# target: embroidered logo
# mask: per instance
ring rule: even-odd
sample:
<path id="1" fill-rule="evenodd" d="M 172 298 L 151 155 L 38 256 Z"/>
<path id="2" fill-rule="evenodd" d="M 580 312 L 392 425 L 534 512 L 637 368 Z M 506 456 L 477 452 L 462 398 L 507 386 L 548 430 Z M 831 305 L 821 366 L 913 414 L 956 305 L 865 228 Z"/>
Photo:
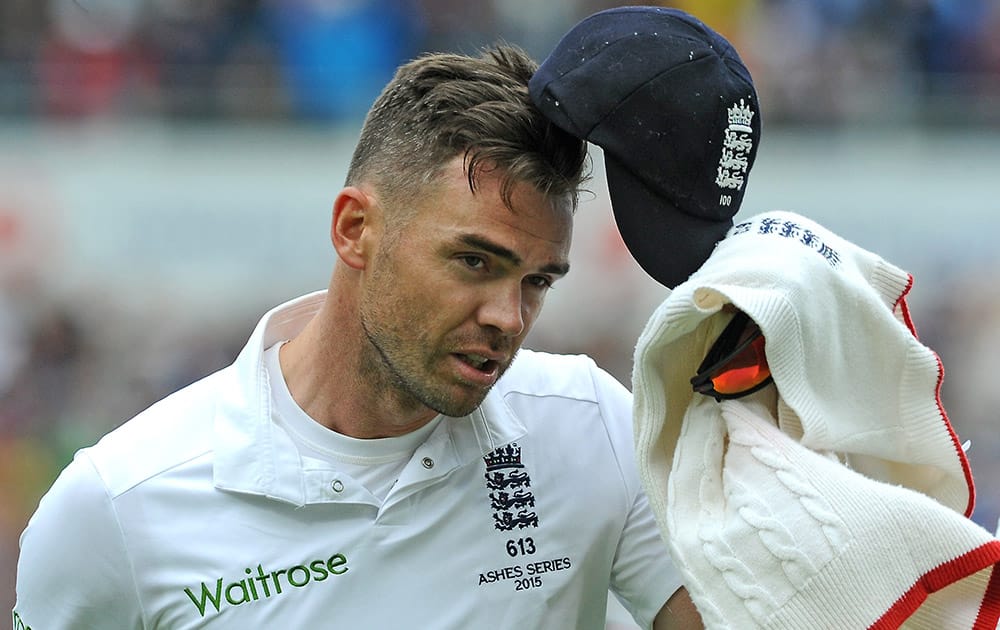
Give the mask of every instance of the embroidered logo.
<path id="1" fill-rule="evenodd" d="M 497 530 L 508 531 L 530 527 L 538 527 L 538 517 L 535 511 L 531 510 L 535 504 L 535 500 L 530 490 L 531 483 L 530 478 L 521 460 L 521 449 L 515 442 L 494 450 L 484 457 L 486 468 L 485 479 L 493 512 L 494 525 Z"/>
<path id="2" fill-rule="evenodd" d="M 791 220 L 766 217 L 756 221 L 746 221 L 735 225 L 732 229 L 732 235 L 752 233 L 764 235 L 768 234 L 794 240 L 819 254 L 833 267 L 838 267 L 841 261 L 840 253 L 829 244 L 823 240 L 821 236 L 809 228 Z M 756 226 L 756 230 L 752 229 Z"/>
<path id="3" fill-rule="evenodd" d="M 744 184 L 749 167 L 750 154 L 753 148 L 752 129 L 752 121 L 754 114 L 750 106 L 742 99 L 728 109 L 728 125 L 724 133 L 722 153 L 717 170 L 716 184 L 722 188 L 741 190 Z"/>

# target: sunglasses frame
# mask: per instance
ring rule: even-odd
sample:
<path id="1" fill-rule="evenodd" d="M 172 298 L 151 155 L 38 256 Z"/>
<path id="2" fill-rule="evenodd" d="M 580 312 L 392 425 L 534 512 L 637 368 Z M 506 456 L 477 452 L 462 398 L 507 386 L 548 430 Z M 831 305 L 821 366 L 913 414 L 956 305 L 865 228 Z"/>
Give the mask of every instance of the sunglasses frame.
<path id="1" fill-rule="evenodd" d="M 733 318 L 715 341 L 690 381 L 695 392 L 713 397 L 717 402 L 726 399 L 737 399 L 753 393 L 773 382 L 773 376 L 769 373 L 767 377 L 759 383 L 747 389 L 732 393 L 720 393 L 715 390 L 712 378 L 722 372 L 726 365 L 764 334 L 744 311 L 737 311 Z M 739 338 L 750 323 L 757 329 L 740 343 Z"/>

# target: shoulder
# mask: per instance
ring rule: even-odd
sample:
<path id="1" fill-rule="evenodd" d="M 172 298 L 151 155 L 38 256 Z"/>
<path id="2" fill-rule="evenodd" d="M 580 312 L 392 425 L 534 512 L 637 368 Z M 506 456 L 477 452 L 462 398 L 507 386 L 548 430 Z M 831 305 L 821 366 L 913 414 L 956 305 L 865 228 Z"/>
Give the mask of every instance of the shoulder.
<path id="1" fill-rule="evenodd" d="M 563 446 L 571 444 L 587 449 L 607 449 L 619 461 L 632 460 L 632 396 L 627 388 L 586 355 L 564 355 L 522 350 L 497 387 L 505 403 L 532 434 Z"/>
<path id="2" fill-rule="evenodd" d="M 232 377 L 228 368 L 204 378 L 162 399 L 101 438 L 94 446 L 85 449 L 88 458 L 112 499 L 141 483 L 175 467 L 205 455 L 212 450 L 214 442 L 214 419 L 227 378 Z"/>
<path id="3" fill-rule="evenodd" d="M 195 479 L 210 480 L 215 418 L 220 398 L 227 390 L 227 378 L 232 378 L 227 368 L 184 388 L 158 402 L 109 433 L 92 446 L 80 450 L 42 498 L 23 533 L 17 575 L 17 613 L 27 625 L 56 628 L 139 627 L 141 611 L 130 552 L 129 524 L 152 515 L 140 497 L 139 489 L 172 487 L 172 491 L 189 493 Z M 129 496 L 141 510 L 121 508 Z"/>
<path id="4" fill-rule="evenodd" d="M 609 397 L 631 401 L 631 394 L 618 380 L 597 365 L 591 357 L 580 354 L 558 354 L 522 349 L 508 371 L 496 386 L 505 397 L 510 394 L 521 394 L 535 396 L 554 396 L 596 403 L 600 403 Z"/>
<path id="5" fill-rule="evenodd" d="M 26 626 L 60 628 L 139 627 L 139 610 L 132 572 L 121 531 L 107 492 L 86 452 L 82 450 L 61 474 L 40 502 L 21 537 L 16 580 L 17 603 L 15 613 Z"/>

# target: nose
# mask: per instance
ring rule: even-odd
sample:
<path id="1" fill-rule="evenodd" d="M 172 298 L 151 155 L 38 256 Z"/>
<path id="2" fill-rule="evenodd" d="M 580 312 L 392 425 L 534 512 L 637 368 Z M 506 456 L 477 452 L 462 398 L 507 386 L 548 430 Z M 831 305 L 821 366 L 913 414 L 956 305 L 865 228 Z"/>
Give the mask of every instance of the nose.
<path id="1" fill-rule="evenodd" d="M 478 316 L 480 325 L 497 329 L 504 335 L 510 337 L 516 337 L 525 331 L 526 321 L 526 309 L 520 284 L 512 284 L 514 286 L 493 286 L 485 288 L 483 300 L 480 307 Z"/>

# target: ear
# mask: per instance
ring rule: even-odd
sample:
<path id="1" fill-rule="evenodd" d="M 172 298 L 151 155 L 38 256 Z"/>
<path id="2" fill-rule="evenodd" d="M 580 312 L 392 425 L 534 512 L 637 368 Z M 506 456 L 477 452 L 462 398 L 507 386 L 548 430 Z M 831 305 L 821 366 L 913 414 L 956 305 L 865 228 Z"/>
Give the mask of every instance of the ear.
<path id="1" fill-rule="evenodd" d="M 365 267 L 369 255 L 375 251 L 374 246 L 375 229 L 379 222 L 377 202 L 372 197 L 357 187 L 349 186 L 340 191 L 334 203 L 331 230 L 331 240 L 341 260 L 351 268 L 360 269 Z"/>

